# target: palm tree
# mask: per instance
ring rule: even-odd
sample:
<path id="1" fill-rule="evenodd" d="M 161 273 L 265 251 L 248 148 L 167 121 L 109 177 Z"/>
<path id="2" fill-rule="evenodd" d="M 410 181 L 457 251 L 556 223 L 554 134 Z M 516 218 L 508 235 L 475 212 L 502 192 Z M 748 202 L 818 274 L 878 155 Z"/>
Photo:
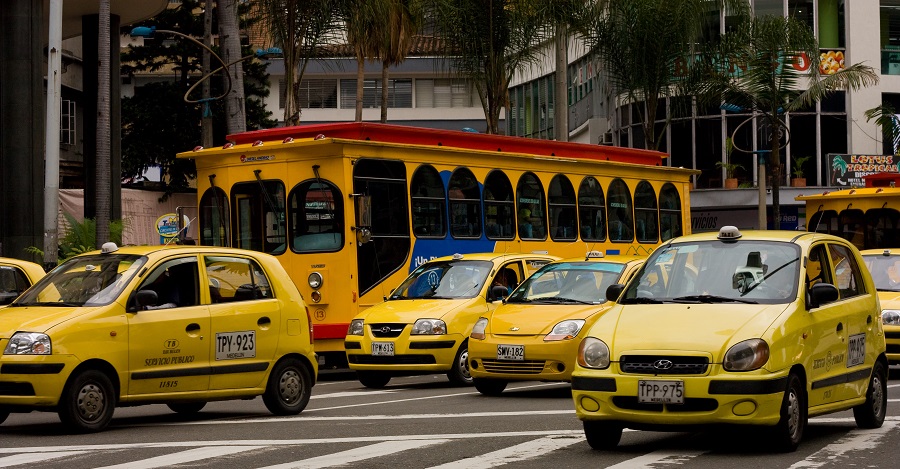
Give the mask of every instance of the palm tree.
<path id="1" fill-rule="evenodd" d="M 783 182 L 781 156 L 781 136 L 786 133 L 787 127 L 782 117 L 784 113 L 809 108 L 835 90 L 844 89 L 854 90 L 878 83 L 879 77 L 872 67 L 860 64 L 849 65 L 834 74 L 820 74 L 820 56 L 818 44 L 812 31 L 807 24 L 792 17 L 772 16 L 751 17 L 738 24 L 734 31 L 727 33 L 720 44 L 705 54 L 695 69 L 704 77 L 698 90 L 703 99 L 717 104 L 724 102 L 735 105 L 759 115 L 763 122 L 771 128 L 769 144 L 772 181 L 773 218 L 776 228 L 780 225 L 779 187 Z M 804 80 L 807 89 L 801 89 Z"/>
<path id="2" fill-rule="evenodd" d="M 874 120 L 876 125 L 882 129 L 882 133 L 886 142 L 891 142 L 891 146 L 889 150 L 891 154 L 896 154 L 900 148 L 900 118 L 898 118 L 896 110 L 892 104 L 885 103 L 874 108 L 867 110 L 864 114 L 868 122 Z"/>
<path id="3" fill-rule="evenodd" d="M 96 248 L 101 248 L 102 244 L 109 240 L 109 223 L 111 216 L 111 146 L 110 93 L 111 58 L 110 23 L 110 0 L 100 0 L 99 7 L 98 32 L 98 55 L 100 63 L 98 71 L 97 110 L 96 147 L 96 241 Z"/>
<path id="4" fill-rule="evenodd" d="M 231 90 L 225 98 L 226 116 L 226 126 L 228 135 L 246 131 L 246 122 L 243 71 L 242 64 L 238 61 L 241 57 L 240 34 L 238 19 L 238 0 L 218 0 L 217 5 L 219 24 L 218 24 L 222 59 L 228 64 L 234 63 L 228 72 L 231 77 Z"/>
<path id="5" fill-rule="evenodd" d="M 382 39 L 387 33 L 389 12 L 391 0 L 338 0 L 337 16 L 343 23 L 347 43 L 352 47 L 357 61 L 357 84 L 355 122 L 361 122 L 363 105 L 364 91 L 365 64 L 367 59 L 382 57 L 385 45 Z"/>
<path id="6" fill-rule="evenodd" d="M 387 27 L 382 30 L 384 44 L 381 49 L 382 73 L 381 123 L 387 122 L 388 97 L 388 85 L 389 67 L 398 65 L 404 61 L 421 26 L 423 7 L 422 0 L 388 0 L 388 15 Z"/>

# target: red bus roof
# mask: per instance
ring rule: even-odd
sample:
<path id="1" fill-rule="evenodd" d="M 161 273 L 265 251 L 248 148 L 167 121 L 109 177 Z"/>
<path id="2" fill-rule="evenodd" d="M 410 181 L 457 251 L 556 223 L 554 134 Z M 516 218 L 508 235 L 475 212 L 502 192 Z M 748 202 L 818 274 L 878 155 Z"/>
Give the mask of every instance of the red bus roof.
<path id="1" fill-rule="evenodd" d="M 273 128 L 228 135 L 228 140 L 238 144 L 246 144 L 261 141 L 283 140 L 287 138 L 313 138 L 319 135 L 329 138 L 336 138 L 419 145 L 440 146 L 478 150 L 549 156 L 603 160 L 659 166 L 668 155 L 662 152 L 621 147 L 565 142 L 519 137 L 485 134 L 474 132 L 425 128 L 388 124 L 361 122 L 343 122 L 339 123 L 317 124 Z"/>

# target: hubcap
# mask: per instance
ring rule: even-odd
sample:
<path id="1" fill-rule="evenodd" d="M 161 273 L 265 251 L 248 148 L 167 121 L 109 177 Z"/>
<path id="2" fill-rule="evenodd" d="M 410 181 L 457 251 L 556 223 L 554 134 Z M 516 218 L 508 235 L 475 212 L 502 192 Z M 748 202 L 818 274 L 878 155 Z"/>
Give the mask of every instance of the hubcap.
<path id="1" fill-rule="evenodd" d="M 467 350 L 460 354 L 458 366 L 460 373 L 466 380 L 470 380 L 471 376 L 469 371 L 468 360 L 468 352 Z"/>
<path id="2" fill-rule="evenodd" d="M 801 411 L 798 397 L 796 391 L 790 390 L 788 397 L 788 407 L 787 411 L 788 415 L 788 430 L 792 439 L 796 439 L 800 428 L 800 415 Z"/>
<path id="3" fill-rule="evenodd" d="M 872 384 L 873 388 L 872 393 L 872 411 L 875 416 L 880 416 L 882 412 L 883 403 L 884 399 L 883 388 L 881 381 L 880 376 L 876 375 L 873 377 Z"/>
<path id="4" fill-rule="evenodd" d="M 76 406 L 78 412 L 83 420 L 88 421 L 93 421 L 98 419 L 102 414 L 106 406 L 105 399 L 102 389 L 94 383 L 88 383 L 82 387 L 79 393 Z"/>
<path id="5" fill-rule="evenodd" d="M 292 403 L 299 398 L 301 390 L 301 381 L 298 373 L 294 370 L 287 370 L 282 374 L 279 386 L 280 395 L 286 403 Z"/>

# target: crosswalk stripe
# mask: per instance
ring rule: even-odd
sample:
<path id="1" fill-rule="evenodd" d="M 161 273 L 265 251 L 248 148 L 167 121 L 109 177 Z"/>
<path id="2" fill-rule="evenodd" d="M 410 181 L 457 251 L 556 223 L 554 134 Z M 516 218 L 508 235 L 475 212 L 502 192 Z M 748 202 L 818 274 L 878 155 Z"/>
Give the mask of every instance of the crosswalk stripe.
<path id="1" fill-rule="evenodd" d="M 688 462 L 692 459 L 708 452 L 706 451 L 685 451 L 681 452 L 661 451 L 656 451 L 610 466 L 606 469 L 637 469 L 651 467 L 659 467 L 662 465 L 682 465 Z"/>
<path id="2" fill-rule="evenodd" d="M 0 468 L 4 468 L 19 465 L 50 461 L 50 460 L 73 456 L 84 454 L 84 451 L 61 451 L 61 452 L 27 453 L 13 455 L 0 458 Z"/>
<path id="3" fill-rule="evenodd" d="M 436 466 L 430 469 L 486 469 L 515 462 L 523 461 L 544 455 L 551 451 L 585 441 L 583 437 L 579 435 L 574 436 L 550 437 L 544 437 L 500 450 Z"/>
<path id="4" fill-rule="evenodd" d="M 880 443 L 885 434 L 895 429 L 899 424 L 895 421 L 885 421 L 881 427 L 876 429 L 856 429 L 849 431 L 846 435 L 835 442 L 827 445 L 823 448 L 807 457 L 807 458 L 792 465 L 789 469 L 810 468 L 816 468 L 839 461 L 847 452 L 868 449 L 875 449 Z"/>
<path id="5" fill-rule="evenodd" d="M 117 465 L 103 467 L 97 469 L 150 469 L 212 458 L 225 456 L 261 448 L 265 446 L 232 446 L 228 447 L 216 446 L 207 446 L 165 455 Z"/>
<path id="6" fill-rule="evenodd" d="M 300 461 L 270 466 L 261 469 L 313 469 L 337 466 L 388 455 L 412 449 L 427 447 L 448 442 L 445 438 L 435 440 L 394 442 L 390 441 L 369 445 L 340 452 L 307 459 Z"/>

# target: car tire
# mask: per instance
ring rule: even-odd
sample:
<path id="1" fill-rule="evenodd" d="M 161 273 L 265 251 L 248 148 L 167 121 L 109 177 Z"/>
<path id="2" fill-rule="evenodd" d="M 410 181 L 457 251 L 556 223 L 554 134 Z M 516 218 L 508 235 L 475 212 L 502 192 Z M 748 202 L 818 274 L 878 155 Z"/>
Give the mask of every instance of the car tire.
<path id="1" fill-rule="evenodd" d="M 468 362 L 468 342 L 464 341 L 460 346 L 455 356 L 454 362 L 451 369 L 447 374 L 448 378 L 453 385 L 462 386 L 470 386 L 473 384 L 473 380 L 470 374 Z"/>
<path id="2" fill-rule="evenodd" d="M 853 412 L 856 423 L 859 428 L 868 429 L 880 428 L 885 420 L 887 404 L 887 384 L 886 371 L 882 362 L 876 360 L 869 382 L 865 402 L 853 408 Z"/>
<path id="3" fill-rule="evenodd" d="M 500 396 L 507 386 L 507 382 L 503 380 L 483 378 L 477 378 L 473 380 L 476 390 L 483 395 L 488 396 Z"/>
<path id="4" fill-rule="evenodd" d="M 173 412 L 184 415 L 191 415 L 197 413 L 205 407 L 206 402 L 181 402 L 177 403 L 172 403 L 166 404 Z"/>
<path id="5" fill-rule="evenodd" d="M 616 448 L 620 442 L 623 431 L 623 427 L 616 423 L 601 421 L 583 421 L 583 427 L 586 439 L 591 448 L 595 450 L 611 450 Z"/>
<path id="6" fill-rule="evenodd" d="M 803 436 L 807 423 L 808 418 L 807 399 L 804 384 L 797 374 L 791 373 L 788 377 L 780 412 L 780 419 L 772 435 L 774 448 L 781 452 L 792 452 L 796 450 Z"/>
<path id="7" fill-rule="evenodd" d="M 5 411 L 0 410 L 0 424 L 1 424 L 9 417 L 10 413 Z"/>
<path id="8" fill-rule="evenodd" d="M 303 411 L 310 400 L 313 383 L 308 370 L 299 359 L 291 358 L 286 358 L 277 363 L 269 377 L 265 392 L 262 397 L 266 407 L 273 415 L 296 415 Z"/>
<path id="9" fill-rule="evenodd" d="M 112 383 L 106 374 L 98 370 L 86 370 L 73 377 L 64 389 L 60 400 L 58 413 L 60 419 L 70 430 L 80 433 L 96 432 L 104 429 L 110 422 L 114 412 L 116 400 Z"/>
<path id="10" fill-rule="evenodd" d="M 385 387 L 391 379 L 390 375 L 384 372 L 372 371 L 357 371 L 356 374 L 358 379 L 363 386 L 373 389 L 381 389 Z"/>

